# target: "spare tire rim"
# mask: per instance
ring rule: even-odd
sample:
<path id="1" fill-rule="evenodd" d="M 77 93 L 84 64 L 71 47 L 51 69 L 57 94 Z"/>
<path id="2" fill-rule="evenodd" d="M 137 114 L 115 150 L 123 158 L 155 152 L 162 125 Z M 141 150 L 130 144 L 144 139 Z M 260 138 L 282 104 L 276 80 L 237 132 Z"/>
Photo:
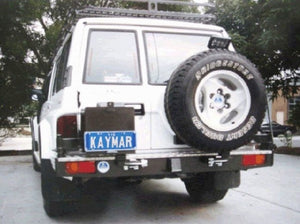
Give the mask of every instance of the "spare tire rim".
<path id="1" fill-rule="evenodd" d="M 251 98 L 249 89 L 245 81 L 235 72 L 227 70 L 218 70 L 209 73 L 201 80 L 195 92 L 194 101 L 196 110 L 201 121 L 208 127 L 216 131 L 224 131 L 222 132 L 230 131 L 240 126 L 245 120 L 249 114 L 251 102 Z"/>

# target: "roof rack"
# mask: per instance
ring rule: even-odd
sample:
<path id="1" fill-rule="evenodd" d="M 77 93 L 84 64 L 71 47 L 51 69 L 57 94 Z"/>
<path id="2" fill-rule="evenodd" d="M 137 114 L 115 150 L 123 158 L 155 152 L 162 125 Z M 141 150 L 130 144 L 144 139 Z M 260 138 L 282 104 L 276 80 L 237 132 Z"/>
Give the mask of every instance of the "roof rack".
<path id="1" fill-rule="evenodd" d="M 142 9 L 111 8 L 109 6 L 108 8 L 91 6 L 81 10 L 77 10 L 77 18 L 90 17 L 133 17 L 144 18 L 167 19 L 185 21 L 191 22 L 204 23 L 211 23 L 215 20 L 215 16 L 211 14 L 199 13 L 176 12 L 174 11 L 165 11 L 159 10 L 159 5 L 176 5 L 196 7 L 198 8 L 201 7 L 202 9 L 206 7 L 213 8 L 214 4 L 208 2 L 206 3 L 200 3 L 179 1 L 163 0 L 116 0 L 119 2 L 127 2 L 144 3 L 148 3 L 148 10 Z"/>
<path id="2" fill-rule="evenodd" d="M 170 0 L 113 0 L 113 2 L 120 2 L 124 3 L 127 2 L 144 3 L 148 3 L 148 10 L 118 8 L 90 6 L 80 10 L 76 10 L 76 18 L 70 16 L 70 21 L 67 21 L 66 25 L 62 29 L 60 37 L 57 42 L 56 50 L 61 46 L 67 35 L 74 25 L 79 18 L 90 17 L 133 17 L 146 18 L 167 19 L 184 21 L 202 23 L 213 23 L 215 20 L 215 16 L 211 14 L 200 13 L 192 13 L 169 11 L 165 11 L 159 10 L 159 5 L 176 5 L 196 7 L 199 9 L 199 6 L 202 10 L 205 8 L 215 8 L 214 4 L 210 3 L 199 3 L 189 2 Z M 55 55 L 52 56 L 51 61 L 54 59 Z M 113 5 L 118 5 L 117 3 Z"/>

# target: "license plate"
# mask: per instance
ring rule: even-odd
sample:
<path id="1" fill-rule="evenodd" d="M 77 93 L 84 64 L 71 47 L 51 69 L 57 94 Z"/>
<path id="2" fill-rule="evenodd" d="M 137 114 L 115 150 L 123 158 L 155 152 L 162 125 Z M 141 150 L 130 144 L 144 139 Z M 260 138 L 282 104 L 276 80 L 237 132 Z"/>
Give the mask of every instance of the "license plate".
<path id="1" fill-rule="evenodd" d="M 84 135 L 84 139 L 85 151 L 91 152 L 98 151 L 104 151 L 127 150 L 131 150 L 135 149 L 136 145 L 136 133 L 133 131 L 109 131 L 105 132 L 99 131 L 92 131 L 90 132 L 85 132 Z"/>

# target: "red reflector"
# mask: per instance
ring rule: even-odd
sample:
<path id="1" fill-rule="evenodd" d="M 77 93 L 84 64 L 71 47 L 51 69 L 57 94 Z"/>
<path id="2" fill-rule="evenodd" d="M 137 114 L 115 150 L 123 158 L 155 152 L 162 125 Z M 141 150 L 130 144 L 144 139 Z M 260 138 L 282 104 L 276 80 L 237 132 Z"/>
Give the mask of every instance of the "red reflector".
<path id="1" fill-rule="evenodd" d="M 245 167 L 246 166 L 261 165 L 265 163 L 265 155 L 257 154 L 259 155 L 244 155 L 242 159 L 242 163 Z"/>
<path id="2" fill-rule="evenodd" d="M 91 161 L 86 161 L 84 162 L 69 162 L 65 163 L 65 169 L 68 174 L 72 174 L 89 173 L 95 173 L 96 171 L 95 162 Z"/>
<path id="3" fill-rule="evenodd" d="M 76 116 L 72 115 L 73 116 L 63 116 L 59 118 L 58 117 L 57 124 L 57 134 L 59 134 L 64 138 L 76 137 L 77 135 L 77 121 Z"/>

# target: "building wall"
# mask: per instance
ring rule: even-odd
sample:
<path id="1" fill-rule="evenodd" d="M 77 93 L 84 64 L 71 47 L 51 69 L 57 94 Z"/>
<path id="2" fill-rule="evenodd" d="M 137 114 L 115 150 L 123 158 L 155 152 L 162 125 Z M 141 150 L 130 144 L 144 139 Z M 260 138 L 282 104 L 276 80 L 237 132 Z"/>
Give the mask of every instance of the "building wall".
<path id="1" fill-rule="evenodd" d="M 273 101 L 272 105 L 271 116 L 272 121 L 276 121 L 278 123 L 283 124 L 287 124 L 289 110 L 288 112 L 288 100 L 282 97 L 278 97 L 277 99 Z M 300 96 L 300 91 L 297 92 L 299 93 L 294 96 Z M 281 95 L 281 92 L 280 93 Z"/>
<path id="2" fill-rule="evenodd" d="M 285 98 L 281 97 L 278 97 L 277 99 L 273 101 L 272 106 L 272 111 L 271 115 L 272 121 L 276 121 L 278 123 L 282 124 L 286 124 L 288 119 L 288 102 Z"/>

